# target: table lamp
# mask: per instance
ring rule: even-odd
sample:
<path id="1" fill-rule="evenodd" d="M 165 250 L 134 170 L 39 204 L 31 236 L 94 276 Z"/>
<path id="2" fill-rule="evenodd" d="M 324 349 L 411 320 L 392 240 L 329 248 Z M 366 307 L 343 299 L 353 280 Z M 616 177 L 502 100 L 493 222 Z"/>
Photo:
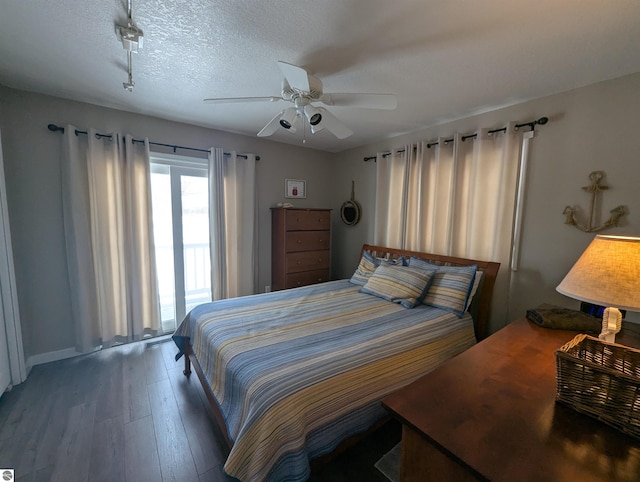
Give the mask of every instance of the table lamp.
<path id="1" fill-rule="evenodd" d="M 575 299 L 607 307 L 603 315 L 602 331 L 598 338 L 605 341 L 615 342 L 615 334 L 620 331 L 622 319 L 621 309 L 632 311 L 640 311 L 640 237 L 597 235 L 555 290 L 560 293 Z"/>

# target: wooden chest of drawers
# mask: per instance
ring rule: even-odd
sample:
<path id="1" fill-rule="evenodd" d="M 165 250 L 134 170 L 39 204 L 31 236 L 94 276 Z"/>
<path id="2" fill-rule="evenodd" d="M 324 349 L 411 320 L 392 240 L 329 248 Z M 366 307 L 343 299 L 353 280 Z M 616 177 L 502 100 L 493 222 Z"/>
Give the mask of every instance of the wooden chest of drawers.
<path id="1" fill-rule="evenodd" d="M 331 210 L 321 209 L 272 208 L 272 290 L 279 290 L 328 281 L 330 277 L 330 238 Z"/>

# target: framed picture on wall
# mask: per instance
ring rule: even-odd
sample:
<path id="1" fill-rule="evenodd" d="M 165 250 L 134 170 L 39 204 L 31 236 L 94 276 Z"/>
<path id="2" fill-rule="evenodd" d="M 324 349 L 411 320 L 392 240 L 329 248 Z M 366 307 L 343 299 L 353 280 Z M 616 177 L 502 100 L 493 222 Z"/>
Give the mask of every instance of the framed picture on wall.
<path id="1" fill-rule="evenodd" d="M 285 179 L 285 198 L 306 198 L 306 181 L 302 180 L 289 179 Z"/>

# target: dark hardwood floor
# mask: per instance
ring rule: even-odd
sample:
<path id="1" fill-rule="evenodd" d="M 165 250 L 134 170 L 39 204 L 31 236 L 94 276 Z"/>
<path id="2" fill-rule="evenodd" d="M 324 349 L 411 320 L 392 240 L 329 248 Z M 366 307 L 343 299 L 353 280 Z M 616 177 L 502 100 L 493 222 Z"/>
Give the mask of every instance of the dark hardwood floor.
<path id="1" fill-rule="evenodd" d="M 140 342 L 33 367 L 28 380 L 0 397 L 0 468 L 14 468 L 17 481 L 110 481 L 230 481 L 222 469 L 227 453 L 222 434 L 215 424 L 204 394 L 195 374 L 188 378 L 182 374 L 183 363 L 174 361 L 176 346 L 169 341 L 155 344 Z M 400 426 L 395 422 L 389 422 L 363 441 L 312 472 L 312 482 L 386 481 L 373 464 L 400 440 Z"/>

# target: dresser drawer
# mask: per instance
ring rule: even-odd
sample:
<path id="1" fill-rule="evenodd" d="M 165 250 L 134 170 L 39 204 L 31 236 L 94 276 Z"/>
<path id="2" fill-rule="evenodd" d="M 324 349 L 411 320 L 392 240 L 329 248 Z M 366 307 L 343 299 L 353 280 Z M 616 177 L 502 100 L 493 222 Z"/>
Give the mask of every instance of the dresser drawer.
<path id="1" fill-rule="evenodd" d="M 330 211 L 324 210 L 286 210 L 286 214 L 285 227 L 286 231 L 305 230 L 330 230 Z"/>
<path id="2" fill-rule="evenodd" d="M 330 243 L 330 231 L 292 231 L 286 233 L 285 240 L 286 252 L 307 251 L 328 250 Z"/>
<path id="3" fill-rule="evenodd" d="M 286 274 L 312 270 L 327 269 L 329 268 L 329 251 L 326 250 L 318 251 L 296 252 L 286 254 Z"/>
<path id="4" fill-rule="evenodd" d="M 323 270 L 318 270 L 289 274 L 286 277 L 286 288 L 293 288 L 313 284 L 329 281 L 329 269 L 321 269 Z"/>

